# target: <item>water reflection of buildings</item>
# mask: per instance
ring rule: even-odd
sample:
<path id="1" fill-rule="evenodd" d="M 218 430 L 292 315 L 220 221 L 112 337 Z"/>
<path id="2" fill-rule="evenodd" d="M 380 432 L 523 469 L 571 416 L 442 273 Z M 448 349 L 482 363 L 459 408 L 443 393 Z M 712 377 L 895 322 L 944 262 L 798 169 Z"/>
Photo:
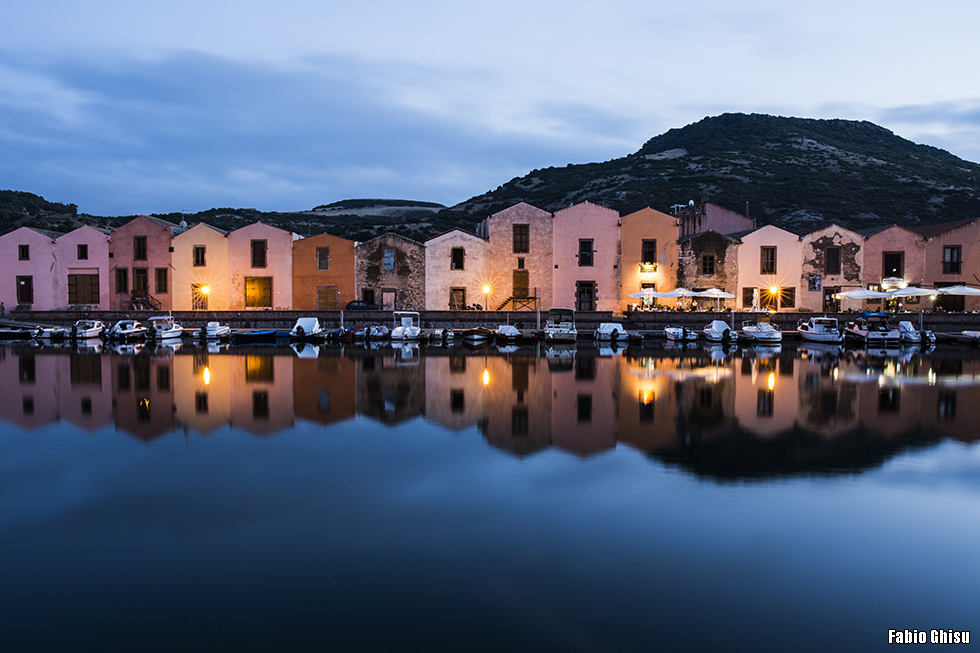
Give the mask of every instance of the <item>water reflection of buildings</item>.
<path id="1" fill-rule="evenodd" d="M 903 448 L 944 437 L 975 443 L 980 412 L 980 360 L 963 350 L 923 356 L 916 351 L 874 352 L 795 347 L 726 350 L 719 346 L 689 350 L 633 349 L 606 356 L 581 345 L 576 349 L 522 348 L 511 351 L 403 347 L 371 349 L 312 348 L 298 352 L 288 348 L 208 349 L 191 347 L 108 354 L 22 346 L 0 348 L 0 389 L 4 394 L 1 418 L 29 430 L 61 419 L 89 432 L 110 425 L 147 443 L 176 430 L 207 435 L 229 426 L 262 437 L 290 428 L 298 420 L 329 425 L 361 415 L 389 425 L 419 418 L 458 431 L 474 427 L 494 448 L 525 457 L 552 447 L 583 457 L 610 450 L 620 442 L 649 455 L 709 475 L 758 476 L 814 468 L 852 471 L 874 465 Z"/>

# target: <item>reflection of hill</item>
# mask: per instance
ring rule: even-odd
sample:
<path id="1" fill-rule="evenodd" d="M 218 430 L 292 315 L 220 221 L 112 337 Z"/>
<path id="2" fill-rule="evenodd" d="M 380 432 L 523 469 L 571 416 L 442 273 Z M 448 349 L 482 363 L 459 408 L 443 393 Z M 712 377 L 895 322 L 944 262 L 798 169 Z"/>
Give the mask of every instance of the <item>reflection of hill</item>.
<path id="1" fill-rule="evenodd" d="M 861 429 L 841 437 L 829 439 L 795 428 L 771 438 L 761 439 L 739 427 L 734 427 L 727 435 L 708 441 L 697 441 L 677 448 L 650 452 L 649 457 L 690 472 L 699 477 L 723 481 L 757 481 L 798 476 L 829 476 L 843 474 L 855 474 L 880 467 L 884 462 L 905 452 L 923 449 L 939 444 L 939 438 L 927 436 L 920 433 L 887 440 Z"/>

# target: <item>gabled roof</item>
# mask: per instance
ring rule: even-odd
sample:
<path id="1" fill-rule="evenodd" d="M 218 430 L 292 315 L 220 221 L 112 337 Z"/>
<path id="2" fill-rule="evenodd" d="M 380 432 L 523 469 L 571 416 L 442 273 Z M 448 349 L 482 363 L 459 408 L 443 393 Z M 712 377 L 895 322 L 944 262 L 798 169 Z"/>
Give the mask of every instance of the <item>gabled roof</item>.
<path id="1" fill-rule="evenodd" d="M 925 225 L 911 228 L 910 230 L 927 238 L 931 238 L 943 233 L 967 226 L 977 221 L 977 218 L 975 218 L 929 225 Z"/>
<path id="2" fill-rule="evenodd" d="M 201 227 L 205 227 L 210 229 L 224 236 L 228 235 L 229 231 L 214 226 L 204 222 L 199 222 L 193 226 L 183 230 L 178 236 L 185 234 L 196 228 Z"/>
<path id="3" fill-rule="evenodd" d="M 29 226 L 25 226 L 24 228 L 34 232 L 40 235 L 48 238 L 53 241 L 64 234 L 64 232 L 60 232 L 49 230 L 37 228 Z"/>
<path id="4" fill-rule="evenodd" d="M 887 225 L 870 227 L 863 229 L 855 229 L 854 231 L 867 239 L 873 236 L 889 229 L 896 228 L 910 233 L 917 236 L 921 236 L 922 235 L 906 227 L 894 223 Z"/>
<path id="5" fill-rule="evenodd" d="M 707 236 L 716 236 L 724 238 L 736 243 L 740 243 L 741 241 L 739 237 L 735 234 L 723 234 L 714 230 L 708 230 L 697 233 L 685 235 L 678 239 L 679 243 Z M 756 230 L 749 230 L 744 232 L 736 232 L 741 234 L 750 233 Z"/>
<path id="6" fill-rule="evenodd" d="M 364 242 L 358 243 L 357 247 L 364 247 L 377 240 L 387 237 L 394 237 L 422 247 L 424 247 L 424 243 L 419 242 L 412 239 L 393 232 L 386 232 Z"/>
<path id="7" fill-rule="evenodd" d="M 445 236 L 454 232 L 459 232 L 465 236 L 485 241 L 489 238 L 484 238 L 459 227 L 454 227 L 448 230 L 430 238 L 424 242 L 427 243 Z"/>

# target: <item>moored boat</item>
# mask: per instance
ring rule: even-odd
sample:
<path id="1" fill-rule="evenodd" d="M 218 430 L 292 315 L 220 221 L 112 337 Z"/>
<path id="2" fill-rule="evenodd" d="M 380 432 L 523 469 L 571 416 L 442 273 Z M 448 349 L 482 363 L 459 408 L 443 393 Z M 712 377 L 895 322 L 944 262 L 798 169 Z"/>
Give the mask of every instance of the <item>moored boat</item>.
<path id="1" fill-rule="evenodd" d="M 116 322 L 105 334 L 106 339 L 115 342 L 135 342 L 144 340 L 148 334 L 148 328 L 136 320 L 128 319 L 124 319 Z"/>
<path id="2" fill-rule="evenodd" d="M 551 308 L 548 313 L 544 330 L 546 342 L 576 342 L 578 333 L 575 323 L 574 310 L 567 308 Z"/>
<path id="3" fill-rule="evenodd" d="M 68 327 L 42 327 L 38 332 L 37 337 L 38 339 L 53 343 L 58 342 L 66 342 L 71 339 L 72 330 Z"/>
<path id="4" fill-rule="evenodd" d="M 183 330 L 183 326 L 176 322 L 172 316 L 155 316 L 148 319 L 148 324 L 147 329 L 149 337 L 156 339 L 168 339 L 181 337 Z"/>
<path id="5" fill-rule="evenodd" d="M 76 321 L 72 328 L 72 339 L 83 339 L 98 338 L 103 336 L 106 328 L 104 323 L 100 320 L 92 320 L 85 319 Z"/>
<path id="6" fill-rule="evenodd" d="M 420 316 L 418 312 L 412 311 L 393 311 L 394 326 L 390 333 L 391 340 L 401 341 L 415 341 L 419 340 L 421 335 Z"/>
<path id="7" fill-rule="evenodd" d="M 36 338 L 41 331 L 40 327 L 32 326 L 33 327 L 4 325 L 0 327 L 0 340 L 24 340 Z"/>
<path id="8" fill-rule="evenodd" d="M 899 340 L 902 345 L 917 345 L 923 343 L 935 342 L 936 338 L 935 334 L 931 331 L 927 330 L 917 330 L 913 325 L 911 321 L 900 321 L 898 326 L 899 336 Z"/>
<path id="9" fill-rule="evenodd" d="M 898 329 L 888 324 L 887 316 L 882 313 L 867 313 L 846 324 L 844 331 L 844 339 L 873 347 L 878 347 L 900 343 L 901 337 Z"/>
<path id="10" fill-rule="evenodd" d="M 664 327 L 664 334 L 668 341 L 675 341 L 692 342 L 698 340 L 698 332 L 692 329 L 686 327 L 675 325 L 669 325 Z"/>
<path id="11" fill-rule="evenodd" d="M 594 333 L 594 339 L 601 342 L 627 342 L 629 339 L 629 335 L 625 328 L 620 323 L 601 323 Z"/>
<path id="12" fill-rule="evenodd" d="M 230 325 L 222 324 L 216 321 L 209 321 L 205 328 L 200 330 L 200 336 L 207 340 L 219 340 L 230 339 L 232 332 Z"/>
<path id="13" fill-rule="evenodd" d="M 296 322 L 289 334 L 290 339 L 294 341 L 301 341 L 310 342 L 325 339 L 325 332 L 316 317 L 300 317 Z"/>
<path id="14" fill-rule="evenodd" d="M 494 338 L 497 345 L 515 345 L 520 343 L 522 339 L 522 334 L 514 325 L 504 324 L 497 327 L 494 333 Z"/>
<path id="15" fill-rule="evenodd" d="M 711 342 L 729 342 L 737 339 L 737 335 L 731 328 L 728 323 L 721 320 L 713 320 L 703 328 L 703 335 L 706 341 Z"/>
<path id="16" fill-rule="evenodd" d="M 232 333 L 232 342 L 235 344 L 276 344 L 277 329 L 235 329 Z"/>
<path id="17" fill-rule="evenodd" d="M 742 328 L 738 333 L 739 340 L 762 345 L 777 345 L 781 343 L 782 339 L 782 334 L 780 330 L 767 319 L 761 319 L 757 321 L 744 321 Z"/>
<path id="18" fill-rule="evenodd" d="M 474 328 L 463 330 L 461 334 L 463 341 L 470 343 L 485 343 L 490 341 L 494 332 L 486 327 L 480 326 Z"/>
<path id="19" fill-rule="evenodd" d="M 843 338 L 836 318 L 823 316 L 825 317 L 811 317 L 806 320 L 800 320 L 798 324 L 798 331 L 802 339 L 810 342 L 823 343 L 838 343 L 842 342 Z"/>

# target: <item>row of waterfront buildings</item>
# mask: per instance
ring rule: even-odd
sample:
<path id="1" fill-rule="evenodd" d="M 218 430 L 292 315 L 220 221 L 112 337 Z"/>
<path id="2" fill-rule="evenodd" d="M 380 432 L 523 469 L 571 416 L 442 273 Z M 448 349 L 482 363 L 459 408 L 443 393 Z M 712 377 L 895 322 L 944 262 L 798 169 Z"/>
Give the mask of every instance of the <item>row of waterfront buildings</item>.
<path id="1" fill-rule="evenodd" d="M 337 310 L 354 299 L 392 310 L 457 310 L 478 305 L 491 310 L 546 310 L 554 306 L 619 313 L 650 302 L 630 296 L 646 288 L 663 293 L 680 287 L 695 290 L 718 288 L 734 296 L 722 304 L 735 310 L 826 311 L 868 308 L 866 301 L 834 299 L 836 293 L 858 288 L 889 289 L 908 285 L 930 287 L 980 283 L 980 218 L 909 229 L 895 225 L 859 233 L 834 224 L 801 236 L 772 225 L 759 227 L 748 216 L 708 203 L 675 206 L 669 214 L 649 208 L 627 215 L 587 202 L 552 213 L 522 202 L 487 217 L 473 233 L 457 228 L 422 243 L 388 232 L 362 244 L 327 234 L 305 237 L 259 222 L 228 232 L 203 223 L 189 227 L 142 215 L 111 231 L 85 226 L 65 234 L 23 227 L 0 237 L 0 299 L 6 308 L 105 310 Z M 973 310 L 980 306 L 978 298 L 941 297 L 947 310 Z"/>

